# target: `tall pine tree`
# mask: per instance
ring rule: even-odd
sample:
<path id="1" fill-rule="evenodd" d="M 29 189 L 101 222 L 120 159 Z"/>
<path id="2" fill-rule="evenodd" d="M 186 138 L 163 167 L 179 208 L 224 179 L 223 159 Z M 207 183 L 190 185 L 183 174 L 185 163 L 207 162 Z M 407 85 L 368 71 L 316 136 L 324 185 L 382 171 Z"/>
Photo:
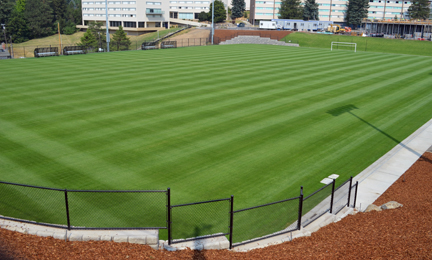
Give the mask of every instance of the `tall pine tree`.
<path id="1" fill-rule="evenodd" d="M 319 12 L 318 3 L 317 4 L 315 0 L 306 0 L 305 3 L 303 10 L 303 20 L 307 20 L 305 21 L 312 20 L 318 20 L 319 16 Z"/>
<path id="2" fill-rule="evenodd" d="M 214 22 L 217 23 L 222 22 L 227 19 L 226 15 L 226 12 L 225 7 L 222 1 L 218 0 L 215 0 L 214 3 L 215 8 L 214 15 Z M 209 19 L 211 22 L 212 10 L 212 3 L 210 3 L 209 15 Z"/>
<path id="3" fill-rule="evenodd" d="M 430 12 L 430 4 L 428 0 L 416 0 L 418 1 L 414 1 L 408 9 L 408 14 L 411 20 L 412 19 L 421 19 L 425 20 L 429 18 Z"/>
<path id="4" fill-rule="evenodd" d="M 243 13 L 245 10 L 245 1 L 243 0 L 232 0 L 232 2 L 231 17 L 235 19 L 236 18 L 243 17 Z"/>
<path id="5" fill-rule="evenodd" d="M 368 17 L 369 0 L 348 0 L 347 10 L 345 14 L 345 20 L 348 25 L 352 25 L 355 29 L 356 28 L 361 25 L 362 19 Z"/>
<path id="6" fill-rule="evenodd" d="M 47 0 L 27 0 L 26 5 L 25 16 L 28 23 L 28 26 L 33 38 L 36 38 L 48 36 L 54 34 L 53 29 L 53 19 L 52 10 Z"/>
<path id="7" fill-rule="evenodd" d="M 121 50 L 128 50 L 131 44 L 131 42 L 129 38 L 127 36 L 125 31 L 124 31 L 122 26 L 119 26 L 119 28 L 113 35 L 112 41 L 110 41 L 111 45 L 115 48 L 112 48 L 118 51 Z"/>
<path id="8" fill-rule="evenodd" d="M 279 18 L 282 19 L 302 19 L 303 17 L 303 8 L 302 8 L 300 0 L 282 0 L 280 9 L 279 10 Z"/>
<path id="9" fill-rule="evenodd" d="M 29 30 L 27 24 L 27 22 L 25 18 L 24 13 L 17 11 L 17 9 L 14 9 L 6 26 L 8 34 L 8 35 L 12 37 L 12 41 L 15 43 L 20 43 L 29 40 L 30 36 Z"/>

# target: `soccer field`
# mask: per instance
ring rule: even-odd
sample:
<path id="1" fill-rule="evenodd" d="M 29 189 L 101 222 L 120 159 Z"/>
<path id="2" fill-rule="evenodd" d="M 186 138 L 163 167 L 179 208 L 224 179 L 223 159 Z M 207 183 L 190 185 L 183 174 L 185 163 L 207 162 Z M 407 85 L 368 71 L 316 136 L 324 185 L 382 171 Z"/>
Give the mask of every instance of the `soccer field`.
<path id="1" fill-rule="evenodd" d="M 432 61 L 430 57 L 357 52 L 261 45 L 226 45 L 147 51 L 136 51 L 0 61 L 0 180 L 5 181 L 58 188 L 77 189 L 154 190 L 171 188 L 172 204 L 224 198 L 235 195 L 235 208 L 237 209 L 297 196 L 302 184 L 306 195 L 321 187 L 320 180 L 332 174 L 340 175 L 338 183 L 356 175 L 429 120 L 432 114 Z"/>

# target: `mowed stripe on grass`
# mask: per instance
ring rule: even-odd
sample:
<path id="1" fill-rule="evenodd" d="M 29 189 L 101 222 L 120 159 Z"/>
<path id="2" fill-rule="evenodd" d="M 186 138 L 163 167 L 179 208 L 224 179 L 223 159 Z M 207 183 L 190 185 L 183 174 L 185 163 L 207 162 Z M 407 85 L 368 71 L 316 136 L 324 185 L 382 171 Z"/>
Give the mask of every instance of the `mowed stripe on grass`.
<path id="1" fill-rule="evenodd" d="M 174 204 L 225 197 L 234 194 L 236 198 L 236 209 L 298 195 L 300 185 L 305 186 L 306 195 L 320 187 L 319 180 L 333 173 L 339 174 L 342 181 L 358 173 L 394 146 L 396 142 L 384 134 L 402 140 L 430 119 L 432 59 L 426 57 L 362 53 L 268 46 L 215 46 L 140 52 L 129 52 L 7 61 L 0 63 L 0 69 L 9 77 L 0 84 L 0 144 L 1 180 L 72 189 L 172 189 Z M 349 103 L 359 108 L 351 112 L 360 118 L 347 113 L 334 117 L 326 112 Z"/>

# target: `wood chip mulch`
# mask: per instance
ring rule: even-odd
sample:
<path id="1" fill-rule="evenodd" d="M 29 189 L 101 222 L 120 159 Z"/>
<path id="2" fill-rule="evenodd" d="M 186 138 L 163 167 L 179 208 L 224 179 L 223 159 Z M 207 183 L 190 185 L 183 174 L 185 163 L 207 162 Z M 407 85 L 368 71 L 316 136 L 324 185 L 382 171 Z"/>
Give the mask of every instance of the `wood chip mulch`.
<path id="1" fill-rule="evenodd" d="M 296 239 L 290 242 L 242 253 L 225 250 L 211 250 L 197 251 L 189 250 L 173 252 L 152 250 L 149 246 L 124 243 L 104 242 L 67 242 L 49 238 L 45 238 L 13 232 L 0 228 L 0 259 L 201 259 L 347 259 L 432 259 L 432 153 L 425 153 L 406 173 L 406 182 L 402 181 L 402 177 L 391 186 L 375 203 L 379 206 L 389 201 L 396 201 L 403 204 L 402 208 L 378 212 L 362 213 L 347 217 L 338 222 L 329 225 L 312 234 L 312 236 Z"/>

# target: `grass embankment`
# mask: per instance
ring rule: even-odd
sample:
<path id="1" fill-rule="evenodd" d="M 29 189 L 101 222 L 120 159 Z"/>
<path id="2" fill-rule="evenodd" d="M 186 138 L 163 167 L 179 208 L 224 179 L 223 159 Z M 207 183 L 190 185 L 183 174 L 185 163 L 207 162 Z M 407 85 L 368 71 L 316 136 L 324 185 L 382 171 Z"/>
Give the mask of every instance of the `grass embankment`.
<path id="1" fill-rule="evenodd" d="M 291 40 L 298 41 L 301 47 L 310 47 L 330 49 L 331 42 L 350 42 L 357 43 L 357 51 L 378 52 L 387 53 L 404 54 L 428 56 L 432 56 L 432 42 L 428 41 L 407 40 L 397 39 L 390 39 L 370 37 L 349 36 L 341 35 L 331 35 L 312 33 L 295 32 L 288 35 L 282 40 Z"/>
<path id="2" fill-rule="evenodd" d="M 321 187 L 320 180 L 332 174 L 339 174 L 337 184 L 359 173 L 430 119 L 432 102 L 431 80 L 432 59 L 427 57 L 365 52 L 333 51 L 314 48 L 293 48 L 264 45 L 227 45 L 147 51 L 134 51 L 0 61 L 0 70 L 4 76 L 0 81 L 0 180 L 69 189 L 171 189 L 173 204 L 225 198 L 235 194 L 235 210 L 298 196 L 302 184 L 306 196 Z M 99 225 L 103 215 L 103 222 L 134 226 L 137 214 L 128 214 L 128 209 L 152 216 L 158 211 L 164 220 L 165 199 L 140 198 L 130 194 L 119 201 L 108 196 L 71 196 L 71 225 Z M 180 208 L 173 209 L 173 224 L 176 228 L 175 238 L 227 231 L 229 204 L 220 203 L 225 211 L 221 220 L 211 213 L 216 206 L 207 204 L 196 210 Z M 245 232 L 241 237 L 251 238 L 270 230 L 262 228 L 272 221 L 272 228 L 283 229 L 290 222 L 286 215 L 297 211 L 297 204 L 287 203 L 267 211 L 256 210 L 237 214 L 235 232 Z M 64 221 L 65 213 L 53 205 L 65 205 L 61 191 L 56 196 L 28 195 L 20 190 L 6 194 L 26 194 L 21 201 L 4 195 L 0 196 L 0 214 L 7 215 L 25 212 L 32 208 L 40 207 L 39 219 L 48 219 L 55 214 Z M 222 66 L 229 59 L 230 67 Z"/>
<path id="3" fill-rule="evenodd" d="M 34 57 L 33 52 L 35 48 L 40 47 L 48 47 L 46 46 L 59 47 L 59 38 L 58 34 L 46 37 L 37 39 L 33 39 L 26 42 L 17 44 L 13 44 L 15 57 Z M 148 33 L 138 36 L 129 35 L 131 42 L 130 50 L 135 50 L 140 48 L 142 42 L 146 41 L 150 41 L 158 38 L 158 34 L 160 38 L 161 38 L 169 33 L 179 30 L 181 28 L 172 28 L 168 29 L 163 29 L 158 32 L 152 32 Z M 71 35 L 61 35 L 61 41 L 63 46 L 74 45 L 80 42 L 81 38 L 84 34 L 84 32 L 77 32 Z M 110 34 L 112 39 L 113 33 Z"/>

